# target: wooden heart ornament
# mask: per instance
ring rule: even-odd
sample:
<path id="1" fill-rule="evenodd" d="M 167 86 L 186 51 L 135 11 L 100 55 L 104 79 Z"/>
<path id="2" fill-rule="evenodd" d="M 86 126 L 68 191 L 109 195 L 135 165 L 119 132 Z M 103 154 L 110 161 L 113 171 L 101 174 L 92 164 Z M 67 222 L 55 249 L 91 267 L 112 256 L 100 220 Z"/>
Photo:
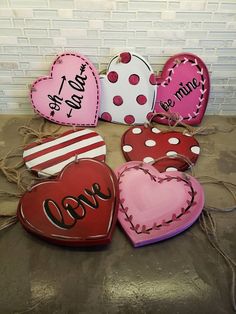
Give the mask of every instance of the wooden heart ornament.
<path id="1" fill-rule="evenodd" d="M 188 53 L 181 53 L 170 58 L 166 63 L 163 69 L 161 77 L 157 79 L 157 95 L 155 109 L 156 112 L 162 112 L 177 113 L 186 124 L 195 125 L 200 124 L 204 115 L 207 106 L 210 89 L 210 80 L 207 68 L 203 61 L 198 56 Z M 164 124 L 168 124 L 168 120 L 164 118 L 155 118 L 154 120 Z"/>
<path id="2" fill-rule="evenodd" d="M 100 117 L 104 120 L 111 122 L 115 122 L 125 124 L 143 124 L 148 114 L 154 110 L 156 94 L 156 78 L 150 65 L 139 55 L 135 53 L 123 52 L 113 58 L 109 64 L 107 74 L 100 76 L 101 86 L 102 87 Z"/>
<path id="3" fill-rule="evenodd" d="M 65 166 L 75 160 L 75 156 L 77 159 L 84 158 L 94 158 L 101 161 L 105 161 L 106 151 L 106 146 L 102 137 L 94 131 L 87 129 L 82 129 L 82 128 L 75 131 L 73 130 L 68 131 L 55 138 L 46 138 L 39 142 L 35 142 L 28 145 L 24 148 L 23 155 L 23 159 L 27 168 L 35 172 L 40 176 L 48 177 L 49 176 L 58 174 Z"/>
<path id="4" fill-rule="evenodd" d="M 174 236 L 182 232 L 191 226 L 198 218 L 204 206 L 204 194 L 203 189 L 198 181 L 194 178 L 181 172 L 176 171 L 159 173 L 154 167 L 148 164 L 132 161 L 124 164 L 115 171 L 118 179 L 120 194 L 120 202 L 119 206 L 118 219 L 122 227 L 134 246 L 137 247 L 160 241 Z"/>
<path id="5" fill-rule="evenodd" d="M 52 66 L 50 76 L 42 77 L 35 81 L 32 86 L 30 95 L 32 104 L 36 112 L 45 118 L 56 123 L 66 125 L 93 126 L 97 124 L 99 105 L 100 107 L 100 83 L 98 74 L 95 67 L 93 65 L 89 60 L 80 54 L 68 53 L 64 53 L 57 57 Z"/>
<path id="6" fill-rule="evenodd" d="M 50 242 L 61 245 L 74 246 L 85 246 L 105 244 L 110 242 L 117 218 L 118 194 L 118 187 L 116 178 L 112 170 L 106 164 L 93 159 L 82 159 L 66 166 L 58 177 L 54 180 L 41 182 L 35 185 L 21 197 L 18 207 L 18 217 L 24 228 L 28 231 Z"/>
<path id="7" fill-rule="evenodd" d="M 145 126 L 131 127 L 122 135 L 121 146 L 124 156 L 127 161 L 142 161 L 147 163 L 156 161 L 153 165 L 155 168 L 161 172 L 166 171 L 172 171 L 177 170 L 184 171 L 189 168 L 189 162 L 194 165 L 198 158 L 200 151 L 199 142 L 187 132 L 178 132 L 174 131 L 162 132 L 157 128 L 153 126 Z M 185 157 L 180 159 L 177 155 Z M 166 155 L 166 159 L 162 158 Z M 175 154 L 177 158 L 174 158 Z M 187 163 L 185 159 L 187 159 Z"/>

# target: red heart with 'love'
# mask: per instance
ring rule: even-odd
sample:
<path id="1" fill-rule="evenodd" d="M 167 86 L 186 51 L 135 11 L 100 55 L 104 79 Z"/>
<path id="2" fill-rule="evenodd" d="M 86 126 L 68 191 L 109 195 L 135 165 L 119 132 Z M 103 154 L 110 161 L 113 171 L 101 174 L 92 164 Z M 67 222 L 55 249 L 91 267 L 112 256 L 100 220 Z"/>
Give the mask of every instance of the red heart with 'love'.
<path id="1" fill-rule="evenodd" d="M 189 167 L 187 160 L 193 164 L 197 161 L 200 151 L 199 144 L 195 138 L 187 133 L 175 132 L 171 131 L 167 132 L 161 132 L 158 128 L 154 127 L 138 126 L 140 127 L 130 127 L 123 135 L 121 145 L 124 156 L 127 161 L 136 161 L 153 162 L 161 158 L 162 160 L 157 161 L 152 165 L 161 172 L 166 171 L 173 171 L 177 170 L 184 171 Z M 186 158 L 186 160 L 177 158 L 179 157 L 174 158 L 175 155 L 181 155 Z M 166 159 L 162 158 L 166 156 Z"/>
<path id="2" fill-rule="evenodd" d="M 24 228 L 28 231 L 50 242 L 61 245 L 74 246 L 87 246 L 105 244 L 110 242 L 117 218 L 118 194 L 117 180 L 113 172 L 105 163 L 92 159 L 81 159 L 66 166 L 60 174 L 55 180 L 48 181 L 44 181 L 33 186 L 30 191 L 25 192 L 20 201 L 18 207 L 18 217 Z"/>
<path id="3" fill-rule="evenodd" d="M 210 89 L 210 80 L 207 68 L 203 61 L 198 56 L 188 53 L 183 53 L 172 56 L 166 63 L 160 76 L 157 80 L 157 94 L 155 108 L 155 112 L 163 112 L 176 113 L 186 124 L 193 125 L 200 124 L 205 112 L 207 106 Z M 154 120 L 164 124 L 168 124 L 168 119 L 157 117 Z"/>

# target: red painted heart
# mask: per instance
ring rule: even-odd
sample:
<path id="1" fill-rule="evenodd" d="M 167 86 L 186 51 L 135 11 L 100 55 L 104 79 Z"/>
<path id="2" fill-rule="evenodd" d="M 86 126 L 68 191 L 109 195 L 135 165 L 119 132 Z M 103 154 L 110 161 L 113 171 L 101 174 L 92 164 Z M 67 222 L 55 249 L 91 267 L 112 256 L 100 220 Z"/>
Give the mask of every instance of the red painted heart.
<path id="1" fill-rule="evenodd" d="M 172 237 L 182 232 L 191 226 L 199 216 L 202 210 L 204 203 L 204 194 L 203 189 L 198 181 L 194 178 L 181 172 L 176 171 L 159 173 L 153 166 L 143 163 L 132 161 L 124 164 L 115 171 L 118 179 L 120 194 L 120 201 L 118 219 L 122 227 L 135 247 L 137 247 L 156 242 Z"/>
<path id="2" fill-rule="evenodd" d="M 27 168 L 35 172 L 40 176 L 49 176 L 58 174 L 66 165 L 75 160 L 75 157 L 80 158 L 94 158 L 101 161 L 105 161 L 106 149 L 105 143 L 101 136 L 97 133 L 88 129 L 80 129 L 75 131 L 71 130 L 66 132 L 55 138 L 46 138 L 39 142 L 35 142 L 28 145 L 24 148 L 23 159 Z"/>
<path id="3" fill-rule="evenodd" d="M 195 125 L 200 124 L 205 112 L 207 106 L 210 88 L 210 80 L 207 68 L 203 61 L 198 56 L 188 53 L 181 53 L 170 58 L 166 63 L 163 69 L 161 77 L 157 79 L 157 95 L 155 109 L 156 112 L 162 112 L 177 113 L 186 124 Z M 168 124 L 168 119 L 156 117 L 154 120 L 164 124 Z"/>
<path id="4" fill-rule="evenodd" d="M 50 76 L 41 77 L 33 83 L 31 90 L 31 101 L 35 111 L 45 118 L 56 123 L 67 125 L 90 126 L 94 126 L 97 124 L 98 114 L 100 103 L 100 83 L 98 74 L 96 69 L 93 65 L 87 58 L 80 54 L 70 53 L 65 53 L 58 56 L 52 66 Z"/>
<path id="5" fill-rule="evenodd" d="M 60 245 L 75 246 L 88 246 L 93 245 L 106 244 L 110 242 L 117 218 L 118 192 L 117 181 L 113 172 L 106 164 L 93 159 L 82 159 L 66 166 L 56 180 L 42 182 L 37 184 L 29 191 L 25 192 L 20 201 L 18 207 L 18 217 L 24 228 L 28 231 L 46 240 Z"/>
<path id="6" fill-rule="evenodd" d="M 130 127 L 123 135 L 121 143 L 123 155 L 127 161 L 138 161 L 151 162 L 162 157 L 172 157 L 176 155 L 182 155 L 193 164 L 197 161 L 200 151 L 199 144 L 195 138 L 187 133 L 176 132 L 172 131 L 166 132 L 162 132 L 155 127 L 149 126 L 141 126 L 137 127 Z M 161 172 L 177 170 L 183 171 L 189 168 L 189 164 L 184 159 L 174 158 L 166 158 L 154 163 L 153 166 Z"/>

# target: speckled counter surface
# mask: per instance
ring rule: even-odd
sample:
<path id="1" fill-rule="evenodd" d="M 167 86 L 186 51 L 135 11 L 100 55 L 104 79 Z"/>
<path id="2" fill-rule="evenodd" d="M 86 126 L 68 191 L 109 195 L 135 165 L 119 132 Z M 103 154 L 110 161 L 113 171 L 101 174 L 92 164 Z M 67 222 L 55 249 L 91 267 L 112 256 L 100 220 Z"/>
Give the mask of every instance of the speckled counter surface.
<path id="1" fill-rule="evenodd" d="M 189 230 L 169 240 L 137 249 L 133 248 L 119 226 L 116 228 L 112 243 L 104 248 L 74 249 L 55 246 L 28 234 L 19 223 L 0 233 L 0 313 L 103 313 L 167 313 L 176 314 L 233 313 L 229 296 L 231 275 L 222 257 L 213 249 L 200 229 L 198 221 Z M 236 130 L 229 132 L 220 132 L 210 135 L 197 137 L 201 147 L 201 154 L 195 168 L 196 176 L 207 175 L 220 179 L 235 182 L 236 176 Z M 124 162 L 120 147 L 121 136 L 128 127 L 102 122 L 94 129 L 103 136 L 107 144 L 107 162 L 113 169 Z M 220 242 L 232 258 L 236 259 L 236 212 L 229 213 L 214 213 Z M 2 155 L 11 148 L 22 143 L 22 137 L 17 131 L 18 127 L 26 123 L 28 116 L 0 116 L 0 146 Z M 234 200 L 221 187 L 205 187 L 206 195 L 206 202 L 214 206 L 231 206 Z M 201 126 L 216 125 L 222 131 L 230 130 L 236 123 L 236 117 L 207 116 Z M 17 201 L 5 198 L 1 200 L 0 213 L 11 213 L 16 210 Z M 15 190 L 15 186 L 6 182 L 5 177 L 0 174 L 0 190 Z M 62 130 L 69 129 L 63 126 Z"/>

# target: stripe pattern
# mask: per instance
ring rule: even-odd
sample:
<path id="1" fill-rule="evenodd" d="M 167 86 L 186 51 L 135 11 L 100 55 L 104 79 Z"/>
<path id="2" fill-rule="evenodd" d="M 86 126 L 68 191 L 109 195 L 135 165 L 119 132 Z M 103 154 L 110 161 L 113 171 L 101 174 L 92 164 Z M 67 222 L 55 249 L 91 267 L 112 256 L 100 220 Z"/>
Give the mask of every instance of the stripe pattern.
<path id="1" fill-rule="evenodd" d="M 65 166 L 77 158 L 94 158 L 100 161 L 105 161 L 106 149 L 105 143 L 102 137 L 97 133 L 88 129 L 81 129 L 76 131 L 72 130 L 67 132 L 56 138 L 49 138 L 40 143 L 35 142 L 30 144 L 24 149 L 23 158 L 27 168 L 35 172 L 40 176 L 47 177 L 58 174 Z"/>

